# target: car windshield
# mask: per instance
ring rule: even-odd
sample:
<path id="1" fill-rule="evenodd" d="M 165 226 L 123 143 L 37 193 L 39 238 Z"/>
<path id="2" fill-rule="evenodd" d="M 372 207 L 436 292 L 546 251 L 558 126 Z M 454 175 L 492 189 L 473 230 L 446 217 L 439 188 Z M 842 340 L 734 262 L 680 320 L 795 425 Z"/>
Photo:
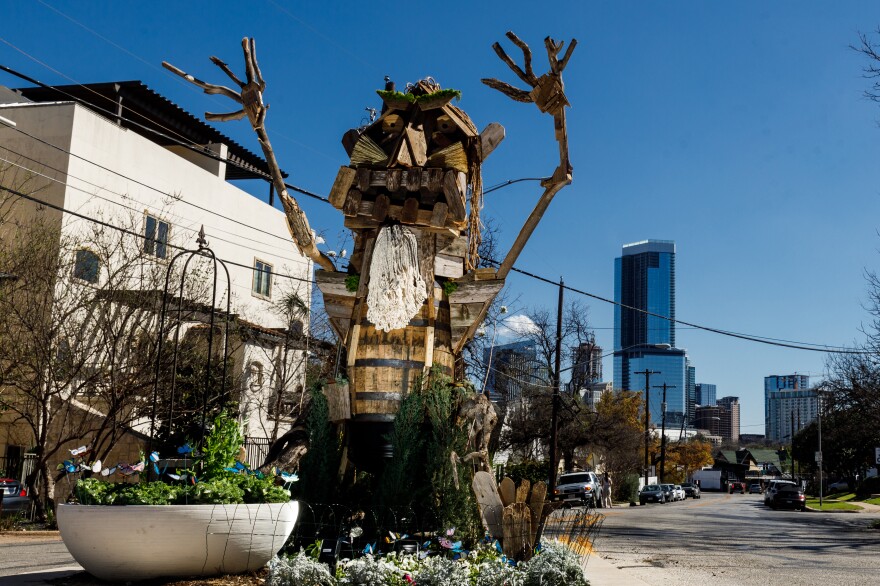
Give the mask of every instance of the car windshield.
<path id="1" fill-rule="evenodd" d="M 665 490 L 671 490 L 674 488 L 673 485 L 669 484 L 665 484 L 663 485 L 662 485 Z"/>
<path id="2" fill-rule="evenodd" d="M 575 474 L 565 475 L 561 476 L 559 480 L 559 484 L 584 483 L 591 481 L 590 474 L 584 473 L 582 474 Z"/>
<path id="3" fill-rule="evenodd" d="M 660 486 L 658 485 L 648 485 L 644 487 L 643 491 L 658 491 L 662 490 Z"/>
<path id="4" fill-rule="evenodd" d="M 692 484 L 690 483 L 684 483 L 680 486 L 683 488 L 688 488 L 692 487 Z"/>

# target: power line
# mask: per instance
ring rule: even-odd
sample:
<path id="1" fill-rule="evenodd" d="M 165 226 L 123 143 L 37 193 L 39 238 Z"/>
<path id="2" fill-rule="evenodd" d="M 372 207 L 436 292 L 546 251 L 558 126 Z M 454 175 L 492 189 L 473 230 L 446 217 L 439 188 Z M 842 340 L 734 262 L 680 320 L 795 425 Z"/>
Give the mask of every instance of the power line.
<path id="1" fill-rule="evenodd" d="M 761 337 L 709 327 L 673 318 L 628 305 L 563 284 L 564 288 L 575 293 L 623 308 L 666 320 L 672 323 L 685 325 L 689 327 L 722 335 L 764 344 L 801 350 L 813 351 L 842 354 L 872 354 L 868 351 L 861 351 L 838 347 Z M 513 271 L 554 286 L 558 287 L 559 283 L 524 270 L 513 267 Z M 500 265 L 498 261 L 486 258 L 485 260 L 496 265 Z"/>
<path id="2" fill-rule="evenodd" d="M 775 346 L 801 350 L 841 354 L 870 354 L 870 352 L 853 350 L 840 347 L 755 336 L 701 325 L 676 319 L 625 304 L 597 295 L 568 286 L 563 285 L 564 289 L 610 304 L 693 328 L 734 338 Z M 205 156 L 249 171 L 268 179 L 268 175 L 260 171 L 222 157 L 215 153 L 193 143 L 186 143 L 110 111 L 93 104 L 88 104 L 72 95 L 56 87 L 45 84 L 1 64 L 0 69 L 36 85 L 56 91 L 85 106 L 95 108 L 114 118 L 121 118 L 138 127 Z M 105 99 L 110 99 L 68 77 L 35 58 L 0 36 L 0 41 L 8 45 L 48 69 Z M 329 199 L 307 190 L 285 183 L 286 188 L 329 204 Z M 558 287 L 556 282 L 527 271 L 513 267 L 512 271 Z M 489 188 L 483 193 L 488 193 L 520 181 L 544 180 L 532 177 L 507 181 Z M 161 124 L 138 113 L 132 112 L 164 128 Z M 500 264 L 492 259 L 485 259 L 494 264 Z"/>
<path id="3" fill-rule="evenodd" d="M 41 199 L 4 186 L 0 186 L 0 190 L 5 191 L 16 196 L 38 204 L 97 224 L 143 240 L 148 240 L 147 236 L 93 217 L 77 212 L 68 209 L 62 206 L 56 205 Z M 317 284 L 313 279 L 305 279 L 291 275 L 279 273 L 273 273 L 274 276 L 312 284 Z M 253 271 L 255 267 L 224 259 L 219 258 L 217 259 L 229 265 L 238 267 Z M 169 248 L 180 251 L 191 251 L 189 249 L 170 243 L 164 243 Z"/>
<path id="4" fill-rule="evenodd" d="M 85 190 L 10 160 L 0 157 L 0 160 L 34 175 L 39 176 L 74 190 L 79 191 L 93 197 L 103 200 L 127 210 L 141 214 L 142 210 L 136 209 L 118 201 L 113 200 Z M 19 156 L 73 179 L 80 181 L 97 189 L 102 190 L 145 206 L 149 204 L 78 177 L 50 166 L 6 147 L 0 147 Z M 267 253 L 262 249 L 258 249 L 236 242 L 213 235 L 215 239 L 261 253 Z M 219 214 L 215 214 L 223 218 L 278 238 L 290 244 L 290 240 L 231 219 Z M 240 240 L 257 244 L 272 246 L 232 232 L 228 232 L 212 226 L 217 231 L 237 236 Z M 293 263 L 308 264 L 309 261 L 280 256 L 276 253 L 271 253 L 276 257 Z M 169 194 L 165 194 L 170 198 L 176 201 L 186 201 Z M 211 213 L 210 211 L 195 204 L 189 204 L 198 209 Z M 193 221 L 182 216 L 178 216 L 179 220 Z M 196 228 L 185 228 L 196 234 Z M 273 247 L 281 251 L 278 247 Z"/>

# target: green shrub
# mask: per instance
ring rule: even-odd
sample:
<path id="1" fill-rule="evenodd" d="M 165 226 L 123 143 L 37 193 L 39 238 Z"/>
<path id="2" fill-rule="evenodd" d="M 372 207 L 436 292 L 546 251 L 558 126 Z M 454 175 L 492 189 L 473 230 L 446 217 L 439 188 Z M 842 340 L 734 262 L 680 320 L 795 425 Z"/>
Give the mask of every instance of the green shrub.
<path id="1" fill-rule="evenodd" d="M 327 566 L 303 553 L 288 557 L 286 556 L 272 558 L 269 563 L 269 572 L 266 579 L 266 586 L 334 586 L 338 583 L 330 573 Z"/>
<path id="2" fill-rule="evenodd" d="M 515 483 L 519 484 L 523 479 L 527 479 L 533 484 L 539 481 L 548 482 L 550 471 L 549 461 L 536 461 L 528 460 L 520 463 L 506 466 L 504 472 L 506 476 L 511 478 Z"/>
<path id="3" fill-rule="evenodd" d="M 625 502 L 634 502 L 638 501 L 639 477 L 636 473 L 628 473 L 621 478 L 616 484 L 617 488 L 617 500 Z"/>

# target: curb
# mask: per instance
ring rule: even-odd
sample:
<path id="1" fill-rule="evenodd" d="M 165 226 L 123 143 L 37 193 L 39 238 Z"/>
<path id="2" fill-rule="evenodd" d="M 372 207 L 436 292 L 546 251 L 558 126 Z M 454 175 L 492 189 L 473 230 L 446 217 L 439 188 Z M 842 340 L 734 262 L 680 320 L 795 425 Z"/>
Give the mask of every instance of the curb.
<path id="1" fill-rule="evenodd" d="M 0 536 L 28 537 L 29 536 L 55 536 L 60 538 L 60 532 L 57 530 L 36 530 L 34 531 L 0 531 Z"/>

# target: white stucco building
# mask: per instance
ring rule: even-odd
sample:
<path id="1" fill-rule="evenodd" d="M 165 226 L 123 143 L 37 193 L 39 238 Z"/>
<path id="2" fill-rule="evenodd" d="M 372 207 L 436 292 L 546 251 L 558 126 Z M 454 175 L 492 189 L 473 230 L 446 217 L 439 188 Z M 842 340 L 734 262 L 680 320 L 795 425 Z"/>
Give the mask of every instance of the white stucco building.
<path id="1" fill-rule="evenodd" d="M 96 219 L 133 231 L 130 241 L 149 262 L 164 268 L 180 248 L 195 249 L 198 232 L 203 227 L 215 256 L 227 262 L 231 286 L 231 310 L 241 335 L 233 357 L 238 376 L 236 385 L 245 435 L 266 438 L 284 432 L 290 423 L 284 397 L 304 385 L 305 348 L 301 342 L 283 352 L 284 340 L 289 327 L 297 332 L 298 341 L 308 334 L 308 317 L 289 322 L 276 305 L 291 293 L 308 303 L 311 297 L 312 262 L 299 253 L 289 234 L 283 211 L 235 186 L 235 181 L 264 178 L 267 168 L 263 160 L 137 81 L 57 88 L 0 89 L 0 156 L 7 171 L 0 184 L 8 187 L 27 175 L 30 194 L 49 205 L 21 198 L 16 203 L 12 217 L 20 221 L 39 215 L 57 223 L 61 234 L 84 242 L 71 260 L 72 273 L 59 276 L 88 285 L 105 279 L 118 259 L 105 258 L 87 245 Z M 0 458 L 29 444 L 0 424 Z M 155 280 L 148 285 L 129 278 L 128 293 L 147 288 L 156 293 Z M 226 278 L 220 277 L 218 307 L 226 308 Z M 177 144 L 190 144 L 216 155 L 219 160 Z M 12 237 L 8 220 L 5 228 L 0 221 L 0 237 Z M 286 355 L 288 376 L 278 376 Z"/>

